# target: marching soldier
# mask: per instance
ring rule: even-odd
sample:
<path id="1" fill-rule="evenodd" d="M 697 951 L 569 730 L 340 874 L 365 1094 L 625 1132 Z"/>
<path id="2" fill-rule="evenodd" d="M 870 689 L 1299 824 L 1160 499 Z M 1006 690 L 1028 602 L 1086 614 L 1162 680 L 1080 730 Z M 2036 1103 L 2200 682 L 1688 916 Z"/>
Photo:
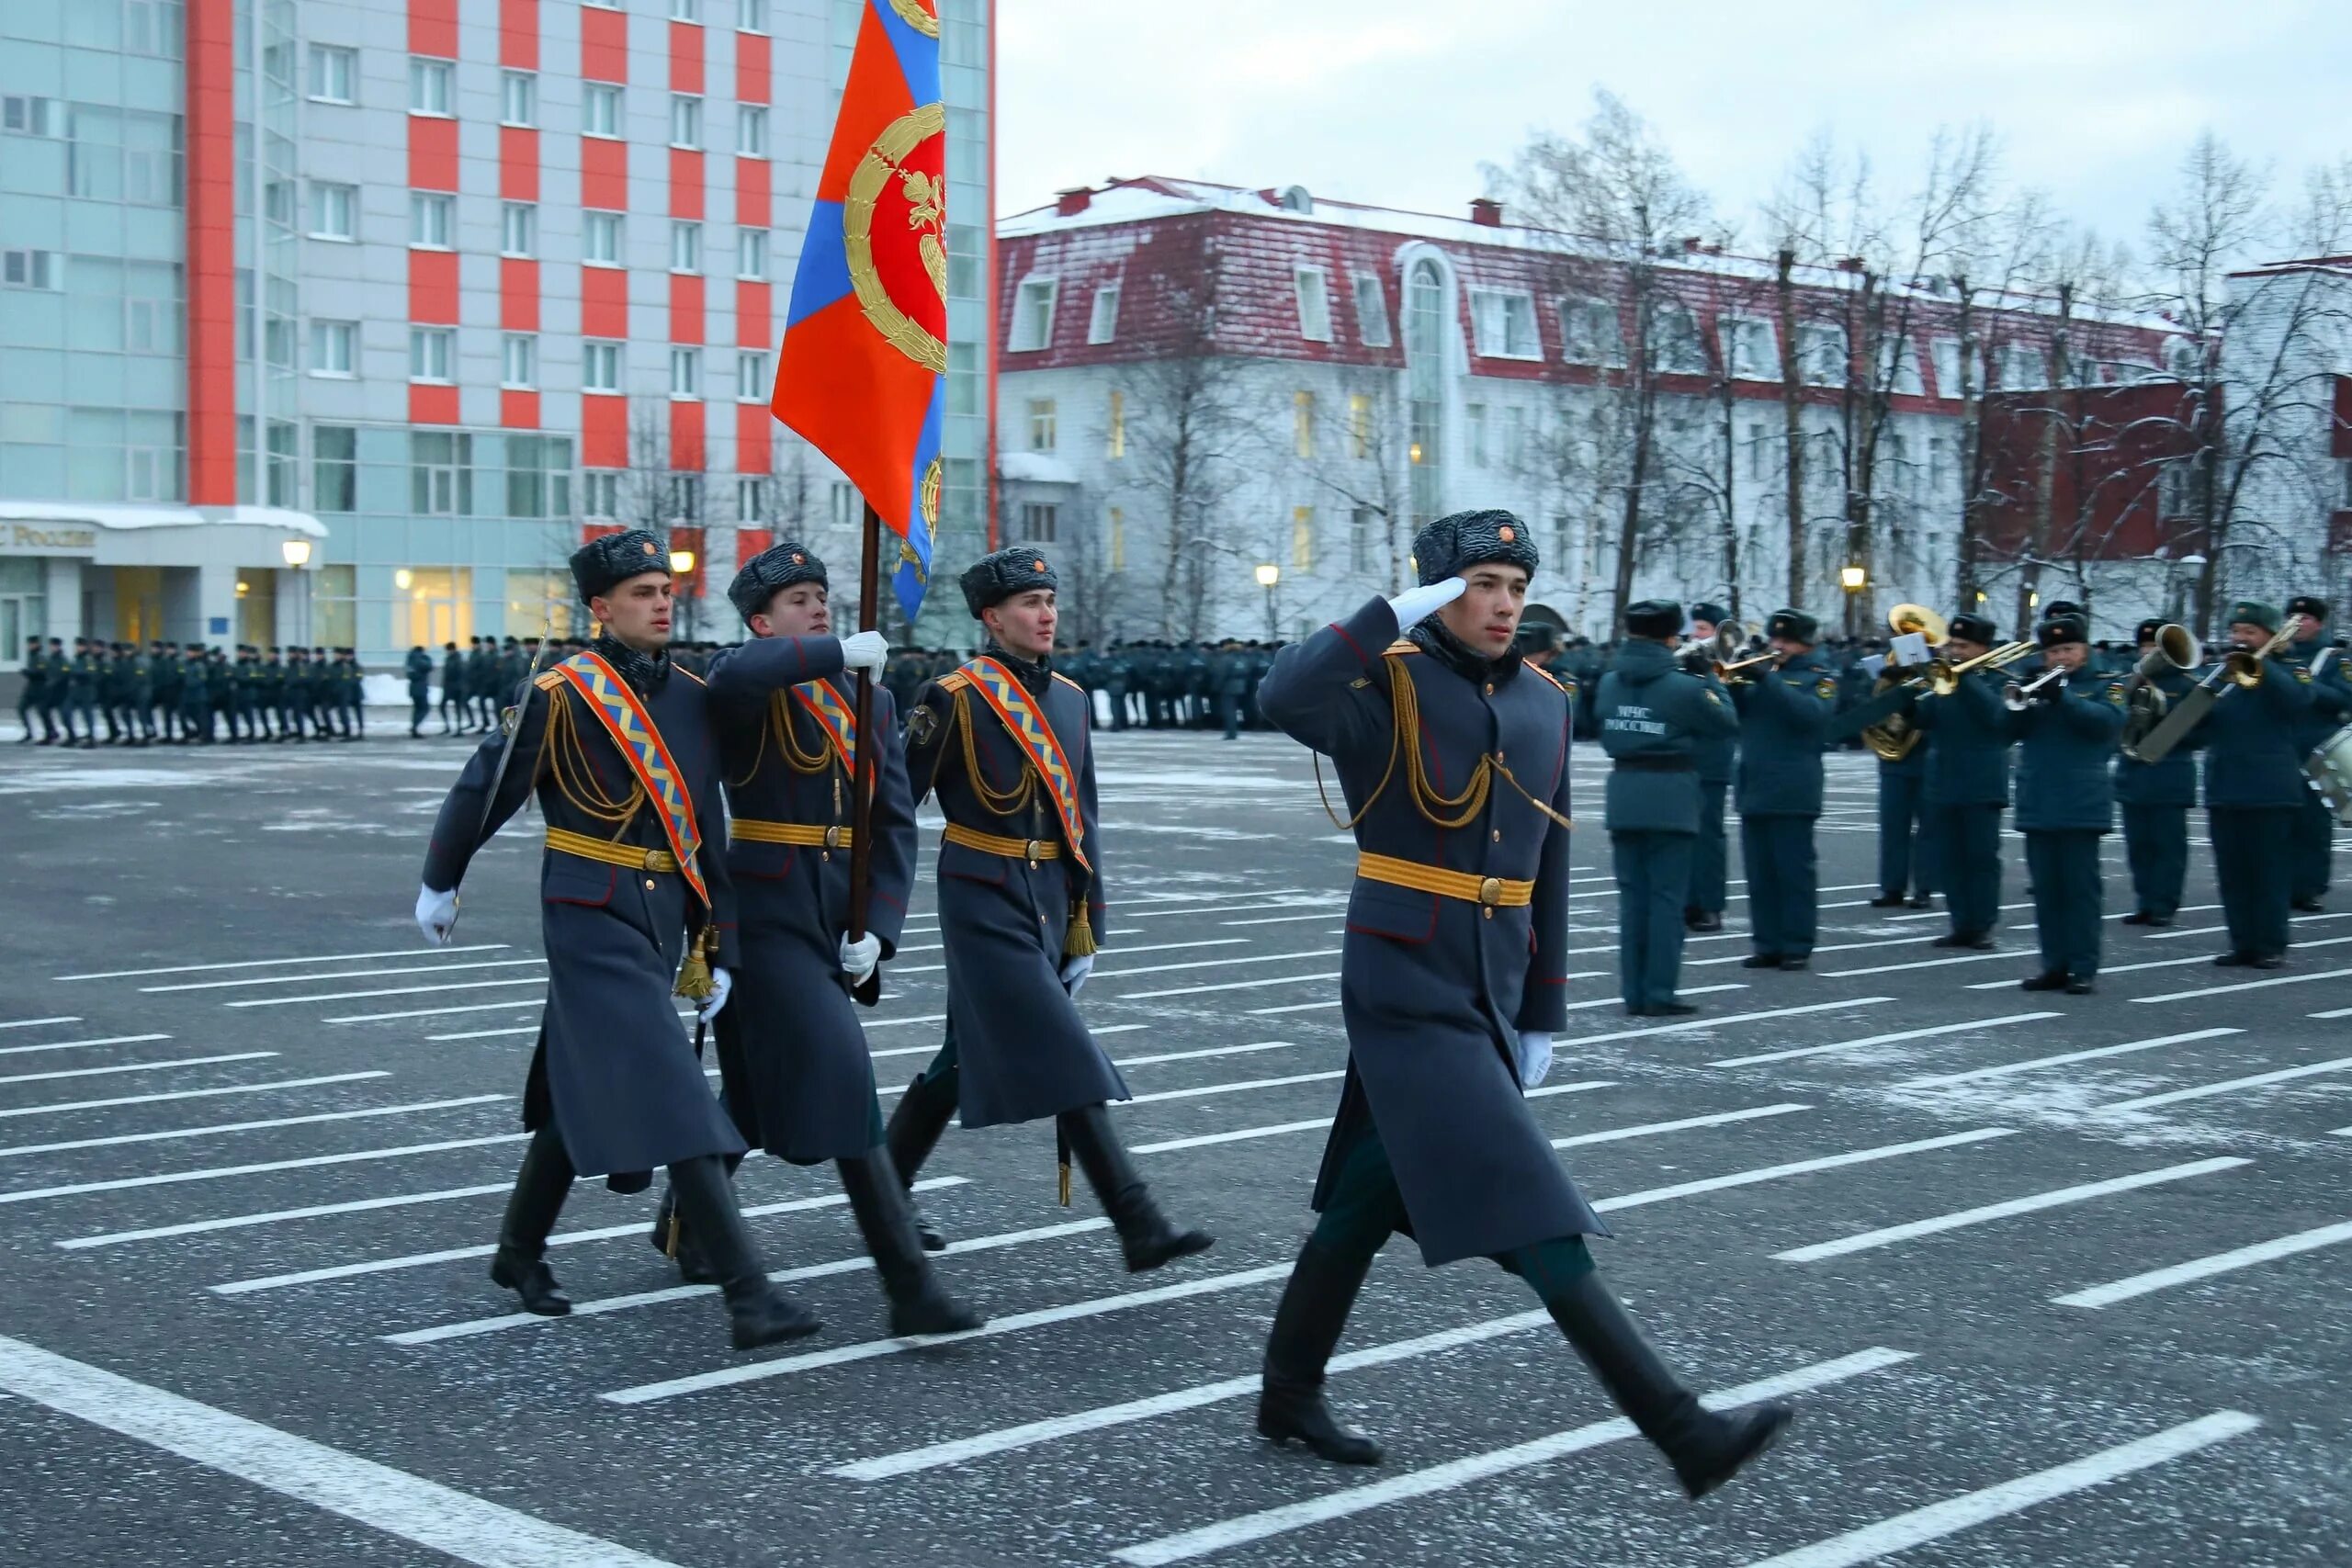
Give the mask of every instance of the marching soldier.
<path id="1" fill-rule="evenodd" d="M 2304 756 L 2325 742 L 2352 715 L 2352 679 L 2347 678 L 2342 650 L 2326 638 L 2325 627 L 2330 609 L 2324 600 L 2306 595 L 2289 600 L 2287 614 L 2302 617 L 2297 635 L 2278 657 L 2308 688 L 2312 698 L 2308 714 L 2296 726 L 2295 742 Z M 2294 825 L 2290 875 L 2290 904 L 2296 911 L 2321 912 L 2329 885 L 2335 819 L 2324 796 L 2315 790 L 2306 790 Z"/>
<path id="2" fill-rule="evenodd" d="M 1951 695 L 1922 692 L 1910 708 L 1913 722 L 1928 734 L 1925 795 L 1932 834 L 1942 860 L 1945 898 L 1951 930 L 1931 945 L 1981 951 L 1993 950 L 2001 898 L 2000 817 L 2008 803 L 2009 735 L 2002 693 L 2003 678 L 1988 669 L 1962 675 Z M 1956 664 L 1990 653 L 1998 633 L 1992 620 L 1970 613 L 1953 616 L 1939 657 Z"/>
<path id="3" fill-rule="evenodd" d="M 345 739 L 356 740 L 365 738 L 364 670 L 357 660 L 355 649 L 344 648 L 337 650 L 339 659 L 339 680 L 337 688 Z M 518 666 L 514 681 L 507 686 L 510 691 L 520 686 L 522 671 Z"/>
<path id="4" fill-rule="evenodd" d="M 1537 556 L 1525 524 L 1507 512 L 1475 512 L 1438 519 L 1413 544 L 1421 586 L 1364 607 L 1279 655 L 1261 691 L 1261 707 L 1274 726 L 1335 761 L 1360 849 L 1342 960 L 1341 1002 L 1350 1046 L 1349 1071 L 1313 1201 L 1319 1216 L 1285 1286 L 1267 1342 L 1256 1429 L 1338 1463 L 1378 1463 L 1379 1444 L 1340 1425 L 1322 1396 L 1325 1370 L 1374 1256 L 1394 1233 L 1412 1236 L 1430 1267 L 1484 1255 L 1526 1281 L 1621 1408 L 1667 1454 L 1691 1496 L 1719 1485 L 1768 1445 L 1790 1418 L 1783 1405 L 1730 1416 L 1706 1412 L 1655 1352 L 1595 1270 L 1584 1237 L 1609 1234 L 1561 1165 L 1522 1097 L 1547 1068 L 1553 1033 L 1563 1024 L 1567 935 L 1570 707 L 1563 689 L 1519 659 L 1511 640 Z"/>
<path id="5" fill-rule="evenodd" d="M 441 693 L 438 708 L 444 734 L 465 734 L 469 728 L 465 686 L 465 660 L 453 641 L 445 641 L 441 669 Z"/>
<path id="6" fill-rule="evenodd" d="M 1729 688 L 1741 721 L 1736 800 L 1742 821 L 1743 860 L 1747 880 L 1753 950 L 1743 967 L 1801 970 L 1808 966 L 1817 927 L 1817 872 L 1814 831 L 1824 801 L 1824 736 L 1837 704 L 1837 682 L 1815 650 L 1818 621 L 1799 610 L 1774 611 L 1764 628 L 1778 662 Z"/>
<path id="7" fill-rule="evenodd" d="M 130 714 L 130 656 L 125 644 L 116 641 L 102 645 L 99 682 L 100 705 L 107 727 L 108 745 L 130 745 L 135 738 L 136 727 Z"/>
<path id="8" fill-rule="evenodd" d="M 1688 931 L 1697 933 L 1721 932 L 1727 902 L 1728 861 L 1725 806 L 1736 766 L 1736 721 L 1726 728 L 1696 732 L 1692 739 L 1692 754 L 1698 784 L 1699 819 L 1685 919 Z M 1711 641 L 1729 615 L 1721 605 L 1702 602 L 1690 608 L 1690 637 L 1701 643 Z"/>
<path id="9" fill-rule="evenodd" d="M 282 738 L 302 742 L 309 739 L 303 719 L 309 708 L 307 691 L 310 680 L 307 650 L 299 645 L 288 648 L 288 660 L 282 679 L 280 720 Z"/>
<path id="10" fill-rule="evenodd" d="M 1049 671 L 1058 579 L 1038 548 L 1023 545 L 981 557 L 960 578 L 967 606 L 988 634 L 979 656 L 926 686 L 908 719 L 905 744 L 913 801 L 936 792 L 947 823 L 936 867 L 940 920 L 946 962 L 949 1044 L 904 1094 L 888 1124 L 889 1154 L 902 1181 L 911 1182 L 955 1112 L 967 1130 L 1055 1117 L 1060 1143 L 1075 1158 L 1116 1230 L 1129 1272 L 1147 1271 L 1214 1245 L 1207 1233 L 1180 1229 L 1165 1217 L 1118 1138 L 1104 1102 L 1130 1095 L 1120 1075 L 1087 1029 L 1074 1001 L 1092 966 L 1105 915 L 1091 746 L 1076 685 Z"/>
<path id="11" fill-rule="evenodd" d="M 1614 764 L 1607 787 L 1606 819 L 1619 893 L 1618 928 L 1622 993 L 1628 1016 L 1686 1016 L 1698 1009 L 1676 998 L 1690 883 L 1704 835 L 1706 782 L 1698 766 L 1702 747 L 1737 733 L 1738 718 L 1713 671 L 1702 676 L 1679 668 L 1671 654 L 1682 626 L 1680 607 L 1670 603 L 1645 601 L 1627 608 L 1626 635 L 1598 698 L 1601 743 Z"/>
<path id="12" fill-rule="evenodd" d="M 2134 911 L 2121 918 L 2123 924 L 2169 927 L 2180 905 L 2188 863 L 2188 812 L 2196 804 L 2197 785 L 2193 750 L 2183 745 L 2154 764 L 2142 762 L 2118 750 L 2113 764 L 2113 790 L 2120 809 L 2125 852 L 2134 893 Z M 2169 703 L 2176 703 L 2195 685 L 2195 675 L 2174 669 L 2155 676 L 2152 683 Z M 2155 651 L 2161 621 L 2152 618 L 2139 623 L 2136 644 L 2143 660 Z"/>
<path id="13" fill-rule="evenodd" d="M 48 640 L 47 650 L 43 658 L 44 676 L 43 680 L 45 736 L 42 745 L 56 742 L 58 716 L 63 712 L 65 719 L 62 745 L 71 746 L 75 742 L 68 705 L 72 663 L 61 637 L 52 636 Z"/>
<path id="14" fill-rule="evenodd" d="M 26 638 L 26 648 L 20 669 L 21 680 L 17 712 L 22 732 L 18 744 L 35 743 L 34 716 L 48 716 L 45 699 L 47 667 L 41 638 L 37 635 Z M 54 740 L 55 730 L 52 723 L 48 728 L 48 739 Z"/>
<path id="15" fill-rule="evenodd" d="M 2204 793 L 2219 889 L 2231 948 L 2213 961 L 2218 966 L 2275 969 L 2283 966 L 2288 947 L 2294 827 L 2308 790 L 2296 736 L 2312 704 L 2312 686 L 2298 679 L 2294 668 L 2275 656 L 2258 661 L 2256 684 L 2245 692 L 2228 687 L 2190 733 L 2190 741 L 2205 750 Z M 2275 637 L 2282 622 L 2278 609 L 2261 602 L 2243 601 L 2232 605 L 2228 635 L 2234 649 L 2251 654 Z"/>
<path id="16" fill-rule="evenodd" d="M 1114 641 L 1107 650 L 1103 662 L 1102 678 L 1108 696 L 1111 717 L 1110 728 L 1114 731 L 1123 731 L 1129 727 L 1129 692 L 1135 671 L 1133 657 L 1127 645 Z"/>
<path id="17" fill-rule="evenodd" d="M 888 1302 L 893 1336 L 963 1332 L 983 1321 L 949 1296 L 933 1271 L 885 1139 L 869 1049 L 852 1000 L 879 998 L 878 964 L 894 954 L 915 874 L 915 821 L 890 694 L 876 687 L 863 737 L 857 729 L 853 669 L 880 670 L 888 651 L 878 632 L 832 637 L 826 568 L 804 544 L 786 541 L 745 562 L 728 590 L 752 638 L 717 656 L 708 681 L 729 807 L 729 867 L 737 893 L 741 951 L 735 1003 L 716 1022 L 727 1106 L 746 1140 L 798 1166 L 832 1160 Z M 868 739 L 877 750 L 866 932 L 854 943 L 847 935 L 857 748 Z"/>
<path id="18" fill-rule="evenodd" d="M 209 652 L 201 643 L 189 643 L 182 649 L 178 698 L 179 728 L 182 744 L 209 744 L 213 742 L 210 712 Z"/>
<path id="19" fill-rule="evenodd" d="M 80 744 L 85 750 L 96 748 L 96 703 L 102 665 L 95 640 L 77 636 L 65 689 L 69 739 L 74 733 L 77 715 L 80 720 Z"/>
<path id="20" fill-rule="evenodd" d="M 407 655 L 404 663 L 404 671 L 412 709 L 411 736 L 417 739 L 430 705 L 430 682 L 434 662 L 422 645 L 414 645 Z"/>
<path id="21" fill-rule="evenodd" d="M 2016 795 L 2017 825 L 2024 835 L 2041 956 L 2041 972 L 2020 983 L 2023 990 L 2091 994 L 2099 963 L 2104 899 L 2099 840 L 2113 826 L 2112 760 L 2126 715 L 2126 683 L 2087 671 L 2087 627 L 2080 615 L 2062 615 L 2044 618 L 2036 630 L 2045 663 L 2042 676 L 2007 690 L 2010 733 L 2020 741 Z"/>
<path id="22" fill-rule="evenodd" d="M 499 686 L 496 675 L 496 644 L 492 637 L 474 637 L 468 659 L 467 687 L 476 728 L 484 731 L 494 728 L 498 723 Z"/>
<path id="23" fill-rule="evenodd" d="M 571 1306 L 544 1259 L 547 1238 L 576 1174 L 605 1174 L 616 1190 L 642 1190 L 653 1168 L 666 1165 L 679 1208 L 723 1289 L 734 1346 L 745 1349 L 816 1331 L 817 1318 L 770 1285 L 728 1180 L 725 1161 L 747 1147 L 707 1088 L 673 1010 L 673 976 L 707 1021 L 726 1004 L 737 959 L 734 896 L 721 848 L 702 836 L 722 821 L 717 750 L 704 683 L 670 665 L 672 588 L 665 550 L 651 534 L 633 530 L 597 538 L 570 558 L 579 593 L 604 630 L 588 651 L 567 660 L 519 694 L 511 754 L 494 725 L 442 807 L 428 852 L 415 916 L 429 941 L 446 945 L 458 917 L 458 886 L 475 853 L 536 789 L 547 827 L 541 896 L 549 994 L 525 1097 L 524 1123 L 533 1133 L 503 1220 L 490 1276 L 536 1314 L 563 1315 Z"/>

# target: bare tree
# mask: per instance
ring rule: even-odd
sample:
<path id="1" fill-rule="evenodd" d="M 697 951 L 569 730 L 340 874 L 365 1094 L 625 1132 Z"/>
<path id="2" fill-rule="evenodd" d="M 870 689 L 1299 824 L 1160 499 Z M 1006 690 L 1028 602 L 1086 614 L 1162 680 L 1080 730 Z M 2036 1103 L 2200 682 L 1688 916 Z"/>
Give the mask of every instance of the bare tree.
<path id="1" fill-rule="evenodd" d="M 1339 405 L 1318 419 L 1306 471 L 1313 486 L 1347 510 L 1347 537 L 1351 573 L 1373 572 L 1392 594 L 1406 588 L 1411 528 L 1410 467 L 1396 372 L 1367 369 L 1342 373 L 1338 390 Z"/>

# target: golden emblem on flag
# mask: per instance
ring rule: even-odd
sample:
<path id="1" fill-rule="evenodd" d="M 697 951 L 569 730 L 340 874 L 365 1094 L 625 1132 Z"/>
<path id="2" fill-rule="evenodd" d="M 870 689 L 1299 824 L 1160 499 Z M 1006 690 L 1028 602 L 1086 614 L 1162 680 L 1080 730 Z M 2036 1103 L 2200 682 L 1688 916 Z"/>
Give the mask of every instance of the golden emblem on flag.
<path id="1" fill-rule="evenodd" d="M 854 293 L 867 320 L 895 347 L 935 376 L 945 374 L 946 355 L 943 336 L 923 322 L 944 321 L 946 292 L 944 131 L 944 107 L 934 104 L 918 107 L 888 125 L 860 161 L 851 177 L 842 209 L 846 259 Z"/>

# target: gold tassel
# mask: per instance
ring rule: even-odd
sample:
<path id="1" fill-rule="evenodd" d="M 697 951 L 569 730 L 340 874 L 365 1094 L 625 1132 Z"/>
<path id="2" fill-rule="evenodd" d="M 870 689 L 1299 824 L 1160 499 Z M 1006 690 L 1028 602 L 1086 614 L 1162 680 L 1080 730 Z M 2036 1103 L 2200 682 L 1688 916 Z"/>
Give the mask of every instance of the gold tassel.
<path id="1" fill-rule="evenodd" d="M 690 946 L 680 971 L 673 992 L 675 996 L 698 1002 L 706 1000 L 715 993 L 716 986 L 711 970 L 710 959 L 716 954 L 716 934 L 714 926 L 706 924 Z"/>
<path id="2" fill-rule="evenodd" d="M 1057 1117 L 1057 1152 L 1058 1167 L 1058 1201 L 1061 1207 L 1068 1208 L 1071 1203 L 1071 1154 L 1067 1133 Z"/>
<path id="3" fill-rule="evenodd" d="M 1065 1160 L 1058 1166 L 1058 1192 L 1059 1205 L 1065 1208 L 1071 1207 L 1071 1166 Z"/>
<path id="4" fill-rule="evenodd" d="M 1066 958 L 1091 956 L 1097 952 L 1097 945 L 1091 931 L 1087 903 L 1081 898 L 1074 903 L 1070 920 L 1067 930 L 1064 954 Z"/>

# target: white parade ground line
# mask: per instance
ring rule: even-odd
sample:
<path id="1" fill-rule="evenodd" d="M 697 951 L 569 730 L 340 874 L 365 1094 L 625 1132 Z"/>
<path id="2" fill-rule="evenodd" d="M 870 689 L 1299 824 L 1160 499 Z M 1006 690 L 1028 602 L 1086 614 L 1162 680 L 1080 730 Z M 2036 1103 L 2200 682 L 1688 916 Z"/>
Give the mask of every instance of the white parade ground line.
<path id="1" fill-rule="evenodd" d="M 1207 939 L 1104 950 L 1120 955 L 1184 950 L 1212 946 L 1248 945 L 1248 938 Z M 1220 959 L 1120 971 L 1115 973 L 1157 973 L 1164 969 L 1184 969 L 1211 966 L 1222 963 L 1274 961 L 1285 955 L 1277 954 L 1257 959 Z M 944 972 L 945 964 L 902 965 L 893 962 L 889 973 L 899 976 Z M 1112 971 L 1098 971 L 1092 978 L 1098 979 L 1108 977 Z"/>
<path id="2" fill-rule="evenodd" d="M 1884 997 L 1867 997 L 1742 1013 L 1698 1016 L 1673 1023 L 1642 1027 L 1555 1040 L 1555 1050 L 1625 1039 L 1696 1032 L 1781 1018 L 1887 1003 L 1895 998 Z"/>
<path id="3" fill-rule="evenodd" d="M 1797 1103 L 1782 1103 L 1741 1110 L 1596 1131 L 1551 1140 L 1551 1146 L 1556 1150 L 1623 1141 L 1675 1132 L 1726 1125 L 1807 1111 L 1814 1107 Z"/>
<path id="4" fill-rule="evenodd" d="M 79 1016 L 56 1016 L 0 1021 L 0 1030 L 74 1023 L 83 1021 Z"/>
<path id="5" fill-rule="evenodd" d="M 2352 1069 L 2352 1056 L 2312 1065 L 2244 1077 L 2212 1084 L 2137 1098 L 2098 1107 L 2094 1114 L 2104 1115 L 2140 1111 Z"/>
<path id="6" fill-rule="evenodd" d="M 1939 1036 L 2045 1020 L 2062 1015 L 2052 1011 L 2033 1011 L 1988 1019 L 1959 1021 L 1869 1036 L 1854 1040 L 1714 1060 L 1708 1066 L 1721 1067 L 1758 1065 Z"/>
<path id="7" fill-rule="evenodd" d="M 1316 974 L 1268 976 L 1249 980 L 1149 991 L 1103 998 L 1114 1002 L 1131 1003 L 1148 999 L 1258 988 L 1273 985 L 1328 981 L 1340 978 L 1337 971 Z"/>
<path id="8" fill-rule="evenodd" d="M 2209 954 L 2194 954 L 2183 958 L 2103 966 L 2098 973 L 2104 976 L 2156 969 L 2211 964 L 2212 960 Z M 2352 938 L 2333 938 L 2319 942 L 2297 943 L 2297 950 L 2335 945 L 2342 942 L 2352 942 Z M 1989 989 L 2013 986 L 2016 982 L 2002 980 L 1972 985 L 1969 989 Z M 2135 999 L 2154 1001 L 2170 999 L 2165 996 Z M 2193 934 L 2187 932 L 2167 932 L 2164 935 Z M 2175 995 L 2197 995 L 2202 992 L 2175 993 Z M 2224 987 L 2217 989 L 2227 990 L 2241 987 Z M 2215 927 L 2209 930 L 2221 931 L 2226 928 Z"/>
<path id="9" fill-rule="evenodd" d="M 1615 1212 L 1713 1191 L 1772 1181 L 1791 1177 L 1905 1156 L 1913 1154 L 1970 1145 L 2015 1134 L 2016 1129 L 1988 1128 L 1856 1150 L 1706 1178 L 1601 1200 L 1592 1205 L 1598 1212 Z"/>
<path id="10" fill-rule="evenodd" d="M 381 1078 L 391 1076 L 388 1070 L 378 1069 L 251 1084 L 229 1086 L 6 1109 L 0 1111 L 0 1118 L 17 1117 L 254 1093 Z"/>
<path id="11" fill-rule="evenodd" d="M 1121 1059 L 1114 1064 L 1122 1068 L 1245 1054 L 1295 1047 L 1295 1043 L 1277 1040 L 1169 1053 Z M 1145 1027 L 1140 1025 L 1117 1026 L 1131 1030 Z M 1091 1032 L 1099 1034 L 1112 1031 L 1097 1029 Z M 910 1048 L 919 1051 L 928 1047 Z M 873 1053 L 878 1057 L 885 1053 Z"/>
<path id="12" fill-rule="evenodd" d="M 673 1568 L 670 1563 L 421 1478 L 46 1351 L 20 1340 L 0 1337 L 0 1390 L 211 1470 L 481 1568 Z"/>
<path id="13" fill-rule="evenodd" d="M 97 1067 L 49 1071 L 0 1077 L 0 1085 L 39 1081 L 47 1081 L 140 1072 L 169 1070 L 183 1067 L 271 1058 L 279 1055 L 276 1052 L 261 1051 L 229 1054 L 149 1063 L 129 1064 Z"/>
<path id="14" fill-rule="evenodd" d="M 2150 1004 L 2188 1000 L 2284 986 L 2352 977 L 2352 968 L 2289 975 L 2264 979 L 2132 998 L 2136 1004 Z M 2328 943 L 2308 943 L 2301 946 L 2313 947 Z M 2352 939 L 2330 939 L 2348 941 Z"/>
<path id="15" fill-rule="evenodd" d="M 507 987 L 546 985 L 546 976 L 534 975 L 507 978 L 459 982 L 447 985 L 424 985 L 311 995 L 239 999 L 223 1004 L 234 1010 L 301 1005 L 384 997 L 454 993 Z"/>
<path id="16" fill-rule="evenodd" d="M 1809 1262 L 1892 1246 L 1908 1240 L 2114 1194 L 2181 1180 L 2248 1165 L 2252 1161 L 2238 1156 L 2221 1156 L 2052 1190 L 1874 1230 L 1773 1254 L 1776 1259 L 1792 1262 Z"/>
<path id="17" fill-rule="evenodd" d="M 2050 1298 L 2053 1304 L 2097 1310 L 2151 1293 L 2352 1240 L 2352 1223 L 2340 1223 L 2231 1250 Z"/>
<path id="18" fill-rule="evenodd" d="M 264 976 L 138 987 L 142 994 L 165 994 L 250 987 L 297 984 L 358 978 L 368 978 L 545 964 L 543 957 L 404 966 L 319 974 Z"/>
<path id="19" fill-rule="evenodd" d="M 1749 1562 L 1746 1568 L 1853 1568 L 2021 1511 L 2029 1507 L 2177 1460 L 2258 1428 L 2260 1419 L 2240 1412 L 2222 1411 L 2137 1441 L 2105 1450 L 2075 1461 L 1903 1514 L 1786 1553 Z"/>
<path id="20" fill-rule="evenodd" d="M 1238 1517 L 1117 1551 L 1112 1555 L 1135 1568 L 1159 1568 L 1397 1503 L 1438 1494 L 1636 1436 L 1631 1421 L 1620 1417 L 1563 1431 L 1517 1445 L 1342 1489 L 1296 1503 Z M 1707 1395 L 1704 1402 L 1710 1408 L 1724 1409 L 1798 1393 L 1901 1364 L 1913 1359 L 1910 1353 L 1876 1348 Z"/>
<path id="21" fill-rule="evenodd" d="M 1907 1089 L 1944 1087 L 2054 1066 L 2105 1058 L 2177 1044 L 2243 1033 L 2243 1030 L 2233 1027 L 2217 1027 L 2043 1056 L 1960 1072 L 1904 1080 L 1890 1087 Z"/>
<path id="22" fill-rule="evenodd" d="M 0 1158 L 190 1138 L 466 1107 L 508 1100 L 507 1094 L 492 1093 L 439 1100 L 159 1131 L 92 1137 L 43 1144 L 0 1146 Z"/>
<path id="23" fill-rule="evenodd" d="M 137 1034 L 0 1047 L 0 1055 L 12 1055 L 62 1050 L 96 1047 L 172 1039 L 167 1033 L 142 1033 Z"/>
<path id="24" fill-rule="evenodd" d="M 496 942 L 424 950 L 420 943 L 396 950 L 300 957 L 286 957 L 74 975 L 51 977 L 59 982 L 151 976 L 160 975 L 209 972 L 274 966 L 289 964 L 327 963 L 387 958 L 413 958 L 426 953 L 458 953 L 505 950 L 510 944 Z"/>
<path id="25" fill-rule="evenodd" d="M 359 1015 L 348 1015 L 324 1018 L 321 1021 L 329 1024 L 346 1024 L 401 1021 L 419 1018 L 495 1010 L 514 1011 L 541 1007 L 545 999 L 540 997 L 518 997 L 507 1000 L 435 1007 Z"/>
<path id="26" fill-rule="evenodd" d="M 1332 1118 L 1328 1114 L 1311 1119 L 1213 1133 L 1132 1145 L 1128 1152 L 1136 1155 L 1168 1152 L 1217 1145 L 1302 1132 L 1329 1131 Z M 1615 1080 L 1581 1080 L 1545 1085 L 1524 1094 L 1528 1100 L 1617 1087 Z"/>
<path id="27" fill-rule="evenodd" d="M 53 1245 L 62 1250 L 83 1250 L 309 1219 L 381 1211 L 387 1209 L 503 1194 L 512 1190 L 512 1179 L 424 1192 L 408 1193 L 191 1221 L 143 1228 L 79 1236 L 57 1241 Z"/>
<path id="28" fill-rule="evenodd" d="M 2031 955 L 2023 950 L 1997 949 L 1991 951 L 1964 953 L 1957 956 L 1928 958 L 1907 963 L 1818 972 L 1826 978 L 1859 977 L 1907 972 L 1977 963 L 2027 958 Z"/>
<path id="29" fill-rule="evenodd" d="M 0 1206 L 47 1199 L 187 1183 L 294 1169 L 339 1166 L 529 1141 L 530 1133 L 510 1133 L 492 1135 L 177 1172 L 162 1173 L 21 1190 L 0 1192 Z"/>
<path id="30" fill-rule="evenodd" d="M 1122 1103 L 1130 1105 L 1184 1099 L 1200 1098 L 1266 1089 L 1339 1080 L 1346 1077 L 1344 1068 L 1251 1080 L 1217 1083 L 1183 1089 L 1135 1095 Z"/>

